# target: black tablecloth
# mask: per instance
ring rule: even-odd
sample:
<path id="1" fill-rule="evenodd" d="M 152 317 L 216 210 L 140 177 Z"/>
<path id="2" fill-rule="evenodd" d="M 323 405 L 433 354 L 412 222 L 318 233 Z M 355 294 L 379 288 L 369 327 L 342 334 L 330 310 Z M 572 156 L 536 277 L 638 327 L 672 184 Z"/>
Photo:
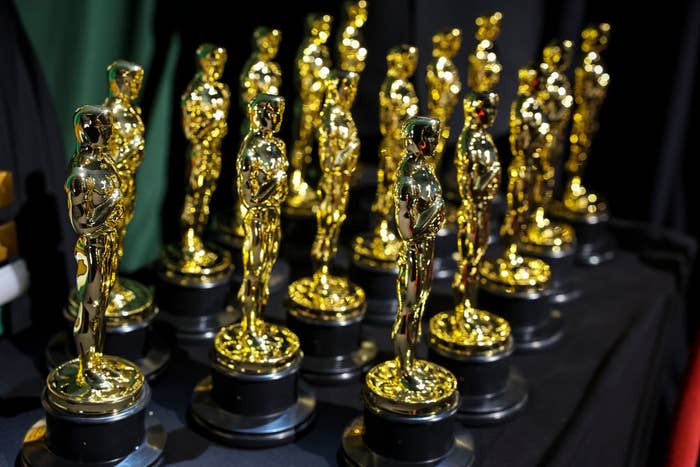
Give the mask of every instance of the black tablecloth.
<path id="1" fill-rule="evenodd" d="M 659 459 L 686 357 L 685 316 L 682 294 L 684 274 L 670 254 L 642 255 L 656 260 L 653 267 L 637 253 L 620 251 L 614 261 L 595 268 L 576 269 L 576 281 L 583 291 L 583 299 L 563 309 L 566 320 L 566 334 L 558 346 L 533 354 L 514 356 L 514 363 L 529 380 L 530 401 L 522 414 L 512 421 L 493 427 L 473 429 L 477 452 L 477 465 L 486 466 L 594 466 L 655 465 Z M 316 387 L 318 402 L 317 420 L 309 432 L 293 444 L 266 450 L 236 450 L 214 444 L 187 427 L 187 407 L 194 384 L 207 374 L 206 348 L 176 349 L 169 369 L 153 386 L 152 407 L 168 432 L 165 461 L 182 465 L 281 465 L 300 466 L 335 465 L 342 431 L 348 422 L 360 413 L 359 383 L 341 387 Z M 43 350 L 46 343 L 28 333 L 0 339 L 0 465 L 13 465 L 24 433 L 42 414 L 38 397 L 43 386 Z M 388 330 L 367 326 L 366 333 L 377 340 L 386 352 L 389 348 Z"/>

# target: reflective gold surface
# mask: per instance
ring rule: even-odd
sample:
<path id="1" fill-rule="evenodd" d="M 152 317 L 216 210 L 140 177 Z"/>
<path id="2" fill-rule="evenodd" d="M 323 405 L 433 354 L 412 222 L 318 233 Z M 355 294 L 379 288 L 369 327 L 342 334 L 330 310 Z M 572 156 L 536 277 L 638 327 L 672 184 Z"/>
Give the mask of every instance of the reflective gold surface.
<path id="1" fill-rule="evenodd" d="M 124 213 L 119 231 L 119 246 L 115 269 L 119 271 L 119 264 L 124 253 L 123 244 L 128 225 L 133 217 L 136 194 L 136 173 L 144 157 L 145 139 L 145 129 L 141 116 L 141 109 L 133 102 L 138 96 L 143 82 L 144 72 L 140 65 L 122 60 L 117 60 L 108 66 L 109 96 L 103 104 L 111 111 L 113 118 L 112 133 L 109 142 L 112 156 L 120 178 L 124 205 Z M 106 313 L 108 321 L 116 321 L 122 317 L 133 316 L 147 310 L 152 306 L 153 296 L 149 289 L 135 281 L 126 281 L 118 277 L 112 289 Z"/>
<path id="2" fill-rule="evenodd" d="M 287 174 L 288 164 L 284 142 L 275 135 L 281 127 L 285 105 L 283 97 L 266 94 L 258 94 L 249 105 L 250 128 L 240 147 L 237 159 L 238 195 L 246 209 L 244 220 L 245 239 L 243 247 L 243 280 L 237 296 L 242 312 L 242 322 L 222 328 L 217 334 L 214 343 L 214 361 L 224 368 L 239 372 L 269 373 L 278 371 L 300 358 L 299 342 L 297 337 L 285 327 L 266 323 L 262 319 L 262 313 L 269 298 L 269 280 L 273 266 L 277 258 L 281 236 L 281 207 L 287 195 L 288 185 Z"/>
<path id="3" fill-rule="evenodd" d="M 126 324 L 148 320 L 157 314 L 157 308 L 154 307 L 154 298 L 151 288 L 141 283 L 128 278 L 118 278 L 110 294 L 110 298 L 105 315 L 106 323 L 107 327 L 118 327 Z M 69 295 L 68 302 L 66 309 L 70 319 L 74 320 L 77 315 L 79 304 L 78 294 L 76 289 L 72 289 Z M 121 283 L 123 288 L 129 292 L 128 294 L 114 293 L 117 283 Z M 125 296 L 129 296 L 128 300 L 121 301 Z"/>
<path id="4" fill-rule="evenodd" d="M 315 190 L 307 181 L 307 170 L 312 161 L 312 156 L 315 130 L 320 126 L 320 114 L 325 92 L 325 81 L 330 73 L 331 63 L 330 54 L 327 44 L 333 19 L 330 15 L 322 15 L 311 14 L 307 16 L 307 34 L 297 53 L 296 60 L 296 82 L 299 95 L 295 108 L 294 121 L 295 140 L 292 146 L 291 162 L 292 172 L 289 181 L 289 194 L 286 201 L 286 210 L 291 214 L 310 216 L 318 201 Z"/>
<path id="5" fill-rule="evenodd" d="M 441 312 L 430 320 L 430 345 L 445 353 L 461 356 L 488 352 L 504 347 L 510 334 L 510 326 L 504 319 L 475 307 L 475 300 L 478 284 L 478 268 L 487 249 L 489 236 L 489 207 L 498 190 L 501 174 L 501 167 L 496 146 L 488 130 L 495 120 L 499 96 L 493 92 L 483 93 L 470 93 L 464 99 L 465 124 L 457 143 L 455 162 L 457 181 L 461 202 L 458 213 L 458 264 L 453 283 L 456 305 L 454 313 Z"/>
<path id="6" fill-rule="evenodd" d="M 112 132 L 112 113 L 104 106 L 82 106 L 76 112 L 74 118 L 74 130 L 77 142 L 76 150 L 71 159 L 65 187 L 68 199 L 68 210 L 71 223 L 78 236 L 75 248 L 75 256 L 77 263 L 77 289 L 79 304 L 73 331 L 78 358 L 65 363 L 52 371 L 47 378 L 49 401 L 58 407 L 74 413 L 109 413 L 122 410 L 135 400 L 143 385 L 143 375 L 135 364 L 113 357 L 104 357 L 102 353 L 105 335 L 105 315 L 110 293 L 116 278 L 116 266 L 118 261 L 119 233 L 125 209 L 119 174 L 112 158 L 109 143 Z"/>
<path id="7" fill-rule="evenodd" d="M 365 301 L 364 291 L 344 277 L 333 276 L 330 272 L 330 263 L 337 253 L 340 230 L 347 216 L 346 212 L 352 175 L 356 168 L 360 152 L 360 140 L 351 112 L 360 76 L 353 72 L 333 71 L 325 84 L 326 95 L 321 117 L 321 125 L 318 130 L 319 160 L 323 175 L 319 183 L 318 196 L 320 201 L 316 211 L 317 231 L 311 252 L 314 269 L 313 275 L 296 281 L 289 286 L 290 314 L 300 314 L 319 319 L 341 319 L 363 313 Z"/>
<path id="8" fill-rule="evenodd" d="M 416 347 L 420 343 L 422 315 L 431 289 L 435 238 L 444 221 L 445 208 L 440 185 L 428 160 L 432 158 L 440 136 L 439 120 L 427 117 L 413 117 L 407 121 L 403 128 L 404 156 L 398 170 L 393 196 L 396 208 L 395 219 L 402 244 L 399 254 L 397 286 L 398 308 L 391 334 L 397 359 L 382 363 L 371 369 L 366 378 L 365 396 L 371 404 L 396 412 L 413 414 L 437 412 L 445 404 L 455 402 L 457 381 L 451 373 L 438 365 L 415 358 Z"/>
<path id="9" fill-rule="evenodd" d="M 377 190 L 371 210 L 376 220 L 372 231 L 353 238 L 353 260 L 375 267 L 391 269 L 395 268 L 401 242 L 394 230 L 394 206 L 392 189 L 396 181 L 396 175 L 403 151 L 402 125 L 408 119 L 417 115 L 418 109 L 418 100 L 413 84 L 409 81 L 416 69 L 419 54 L 415 47 L 407 45 L 391 48 L 387 56 L 387 75 L 379 92 L 380 116 L 380 131 L 382 135 L 379 152 L 379 164 L 377 174 Z"/>
<path id="10" fill-rule="evenodd" d="M 181 215 L 182 239 L 180 245 L 166 247 L 162 259 L 166 270 L 182 276 L 197 277 L 204 281 L 209 277 L 220 275 L 230 270 L 231 262 L 228 253 L 205 246 L 202 240 L 202 235 L 209 219 L 209 204 L 216 187 L 221 168 L 221 143 L 228 131 L 226 120 L 230 104 L 230 92 L 227 85 L 220 81 L 228 54 L 225 49 L 209 44 L 203 44 L 197 50 L 198 69 L 194 78 L 189 84 L 181 99 L 184 133 L 190 144 L 187 153 L 189 162 L 184 207 Z"/>
<path id="11" fill-rule="evenodd" d="M 274 95 L 279 95 L 282 78 L 281 67 L 274 61 L 277 55 L 282 37 L 281 31 L 264 27 L 257 27 L 253 33 L 253 51 L 244 65 L 239 78 L 240 88 L 240 97 L 239 102 L 243 117 L 243 121 L 241 125 L 241 138 L 245 137 L 249 130 L 248 105 L 259 93 Z M 236 197 L 233 220 L 230 230 L 233 235 L 239 238 L 244 238 L 243 220 L 245 213 L 245 208 L 240 199 Z"/>
<path id="12" fill-rule="evenodd" d="M 361 74 L 365 67 L 366 63 L 367 50 L 363 45 L 362 28 L 367 20 L 367 9 L 368 5 L 366 0 L 349 0 L 344 3 L 344 10 L 345 14 L 343 26 L 339 30 L 336 44 L 339 62 L 337 66 L 340 70 L 349 71 Z"/>
<path id="13" fill-rule="evenodd" d="M 527 222 L 532 214 L 533 204 L 532 200 L 535 175 L 535 165 L 552 140 L 552 133 L 536 94 L 537 86 L 537 73 L 534 69 L 524 68 L 519 71 L 519 83 L 518 96 L 511 108 L 509 137 L 513 159 L 508 169 L 507 208 L 500 232 L 505 247 L 504 254 L 496 260 L 484 260 L 479 267 L 482 286 L 499 286 L 510 292 L 530 291 L 540 289 L 547 285 L 551 275 L 549 265 L 538 259 L 522 257 L 518 251 L 518 241 L 525 233 Z"/>
<path id="14" fill-rule="evenodd" d="M 539 249 L 544 248 L 555 252 L 572 247 L 575 240 L 575 231 L 570 225 L 550 220 L 546 214 L 553 196 L 555 181 L 555 169 L 559 164 L 559 156 L 563 147 L 562 143 L 570 117 L 573 98 L 568 80 L 565 74 L 571 59 L 573 45 L 570 40 L 554 41 L 546 46 L 543 51 L 543 61 L 540 65 L 535 83 L 538 98 L 542 106 L 542 110 L 550 125 L 552 139 L 543 150 L 540 157 L 535 159 L 534 170 L 532 214 L 521 242 Z"/>
<path id="15" fill-rule="evenodd" d="M 437 33 L 432 38 L 433 47 L 432 58 L 427 67 L 426 74 L 426 83 L 428 94 L 428 107 L 431 117 L 438 119 L 441 123 L 441 131 L 440 140 L 435 152 L 435 167 L 439 168 L 444 147 L 450 135 L 449 121 L 459 98 L 462 86 L 457 68 L 452 59 L 459 51 L 461 44 L 461 31 L 456 28 L 450 28 Z"/>
<path id="16" fill-rule="evenodd" d="M 607 93 L 610 79 L 600 54 L 608 45 L 611 27 L 608 23 L 603 23 L 585 28 L 581 34 L 582 42 L 581 49 L 584 54 L 581 64 L 576 67 L 574 91 L 575 101 L 570 139 L 570 154 L 565 166 L 568 175 L 562 200 L 565 210 L 588 216 L 594 216 L 607 212 L 607 205 L 599 196 L 582 185 L 582 176 L 589 154 L 593 138 L 598 128 L 598 113 Z"/>
<path id="17" fill-rule="evenodd" d="M 470 89 L 475 92 L 486 92 L 492 90 L 499 80 L 502 67 L 497 58 L 494 48 L 494 42 L 500 33 L 502 18 L 501 12 L 495 12 L 491 15 L 478 17 L 476 20 L 477 31 L 475 35 L 477 44 L 473 53 L 469 55 L 468 60 L 469 64 L 467 74 L 467 83 Z"/>

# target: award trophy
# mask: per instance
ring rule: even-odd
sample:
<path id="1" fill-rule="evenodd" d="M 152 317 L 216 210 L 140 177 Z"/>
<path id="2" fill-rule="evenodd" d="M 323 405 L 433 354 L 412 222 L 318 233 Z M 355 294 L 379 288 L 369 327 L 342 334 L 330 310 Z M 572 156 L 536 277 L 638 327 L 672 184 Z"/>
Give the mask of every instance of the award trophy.
<path id="1" fill-rule="evenodd" d="M 432 38 L 433 45 L 432 58 L 427 67 L 426 76 L 426 84 L 428 92 L 428 106 L 431 117 L 438 119 L 441 123 L 441 132 L 434 159 L 435 171 L 438 177 L 441 171 L 441 157 L 450 135 L 449 121 L 459 98 L 461 90 L 461 84 L 458 71 L 452 60 L 461 47 L 461 31 L 455 27 L 436 33 Z M 457 238 L 456 210 L 453 204 L 447 203 L 446 208 L 446 222 L 436 238 L 436 252 L 434 260 L 434 276 L 436 281 L 445 280 L 449 281 L 454 273 L 456 267 L 453 255 Z"/>
<path id="2" fill-rule="evenodd" d="M 124 213 L 118 228 L 118 247 L 115 259 L 114 271 L 118 271 L 123 252 L 123 243 L 128 225 L 133 216 L 136 193 L 136 172 L 143 159 L 145 142 L 145 130 L 140 114 L 140 108 L 133 104 L 140 90 L 144 73 L 139 65 L 118 59 L 107 68 L 110 94 L 103 105 L 111 111 L 113 122 L 109 145 L 121 184 L 120 188 L 123 198 Z M 159 310 L 154 304 L 152 290 L 136 280 L 117 277 L 110 294 L 105 314 L 106 326 L 105 353 L 118 356 L 137 363 L 148 380 L 154 379 L 164 368 L 170 357 L 168 346 L 150 327 Z M 75 356 L 76 352 L 70 334 L 79 309 L 78 290 L 73 288 L 63 314 L 72 327 L 55 335 L 48 344 L 46 355 L 47 365 L 52 369 Z"/>
<path id="3" fill-rule="evenodd" d="M 244 219 L 245 238 L 243 250 L 243 281 L 237 296 L 242 310 L 242 321 L 222 328 L 216 335 L 212 352 L 212 374 L 196 385 L 190 408 L 191 419 L 207 434 L 224 443 L 249 447 L 273 446 L 289 442 L 312 422 L 315 406 L 315 396 L 304 384 L 298 382 L 298 372 L 303 355 L 298 337 L 286 327 L 262 321 L 262 314 L 269 297 L 268 282 L 278 252 L 281 234 L 280 209 L 288 190 L 286 153 L 284 143 L 274 135 L 280 129 L 284 107 L 284 98 L 259 93 L 249 105 L 250 129 L 241 146 L 237 159 L 238 193 L 247 210 Z"/>
<path id="4" fill-rule="evenodd" d="M 209 44 L 202 44 L 197 50 L 199 69 L 181 99 L 184 133 L 190 143 L 187 154 L 189 163 L 184 206 L 181 216 L 182 238 L 180 243 L 166 246 L 159 265 L 156 298 L 161 311 L 161 319 L 172 328 L 178 340 L 195 341 L 212 338 L 219 327 L 234 321 L 233 313 L 224 311 L 232 272 L 230 253 L 218 247 L 204 243 L 202 237 L 209 215 L 209 206 L 221 168 L 221 143 L 227 132 L 226 119 L 229 107 L 230 93 L 228 87 L 220 81 L 227 55 L 225 49 Z"/>
<path id="5" fill-rule="evenodd" d="M 571 41 L 553 41 L 543 49 L 543 56 L 534 85 L 544 113 L 549 124 L 553 139 L 548 145 L 549 150 L 542 151 L 540 157 L 535 159 L 533 181 L 532 213 L 524 234 L 520 239 L 520 248 L 524 254 L 545 260 L 551 269 L 552 302 L 562 304 L 570 301 L 580 296 L 580 290 L 575 287 L 572 275 L 576 256 L 576 237 L 574 229 L 568 223 L 552 221 L 546 214 L 552 199 L 555 185 L 555 171 L 559 163 L 559 158 L 573 103 L 570 86 L 565 74 L 570 62 L 572 47 Z"/>
<path id="6" fill-rule="evenodd" d="M 607 46 L 610 33 L 610 24 L 602 23 L 583 30 L 581 48 L 584 54 L 582 62 L 575 70 L 575 81 L 574 90 L 575 102 L 570 139 L 570 154 L 565 166 L 567 177 L 561 201 L 551 203 L 550 210 L 552 215 L 569 223 L 575 228 L 578 241 L 578 260 L 585 265 L 597 265 L 614 257 L 614 243 L 608 230 L 609 214 L 607 203 L 601 196 L 588 190 L 582 183 L 582 177 L 589 155 L 593 139 L 598 128 L 598 113 L 606 95 L 610 77 L 605 70 L 600 54 Z"/>
<path id="7" fill-rule="evenodd" d="M 280 30 L 263 27 L 259 27 L 254 30 L 253 37 L 253 52 L 244 65 L 239 79 L 240 85 L 240 97 L 239 102 L 243 118 L 241 126 L 241 142 L 249 130 L 248 111 L 248 104 L 259 94 L 278 95 L 282 81 L 281 67 L 274 60 L 277 54 L 282 36 Z M 239 271 L 242 263 L 242 249 L 244 234 L 242 220 L 245 214 L 245 207 L 237 196 L 233 210 L 215 217 L 216 226 L 214 230 L 217 243 L 231 252 L 235 271 Z M 282 310 L 284 299 L 286 295 L 286 287 L 289 281 L 289 264 L 280 258 L 274 265 L 269 284 L 270 296 L 269 309 Z M 232 286 L 236 291 L 241 283 L 242 278 L 240 273 L 234 273 Z M 235 190 L 235 179 L 233 185 Z"/>
<path id="8" fill-rule="evenodd" d="M 367 19 L 367 0 L 349 0 L 344 3 L 345 17 L 345 22 L 343 27 L 339 31 L 337 37 L 336 45 L 338 60 L 337 68 L 344 71 L 354 72 L 360 75 L 363 71 L 366 65 L 367 50 L 363 44 L 362 29 Z"/>
<path id="9" fill-rule="evenodd" d="M 403 149 L 402 124 L 409 118 L 416 116 L 418 109 L 418 99 L 410 79 L 415 71 L 418 59 L 418 52 L 415 46 L 403 45 L 391 49 L 387 55 L 387 74 L 379 93 L 380 114 L 379 118 L 382 137 L 379 150 L 379 165 L 377 173 L 377 192 L 371 209 L 374 216 L 374 229 L 354 237 L 352 244 L 353 254 L 349 272 L 350 280 L 360 286 L 366 292 L 367 306 L 367 322 L 390 324 L 393 320 L 391 310 L 396 307 L 396 298 L 392 291 L 398 275 L 397 260 L 401 242 L 396 233 L 396 227 L 393 219 L 394 203 L 392 192 L 396 179 L 396 173 Z"/>
<path id="10" fill-rule="evenodd" d="M 148 466 L 161 464 L 166 433 L 159 422 L 147 408 L 150 398 L 150 389 L 139 366 L 125 359 L 103 354 L 106 326 L 106 311 L 116 276 L 122 217 L 128 208 L 121 190 L 120 175 L 110 155 L 109 140 L 112 127 L 112 117 L 108 107 L 84 106 L 77 110 L 74 119 L 74 130 L 78 145 L 70 164 L 70 172 L 65 186 L 71 223 L 78 236 L 75 248 L 77 265 L 78 307 L 73 332 L 78 357 L 63 363 L 49 373 L 41 399 L 47 417 L 35 423 L 26 434 L 18 463 L 25 466 L 62 465 L 89 465 L 94 466 L 131 465 Z"/>
<path id="11" fill-rule="evenodd" d="M 337 253 L 339 234 L 346 215 L 351 177 L 356 167 L 360 152 L 360 143 L 356 127 L 351 114 L 351 109 L 357 90 L 359 75 L 353 72 L 333 71 L 325 84 L 326 94 L 318 134 L 320 166 L 323 174 L 319 184 L 319 204 L 316 211 L 317 233 L 311 251 L 314 273 L 309 277 L 304 277 L 292 283 L 288 289 L 288 325 L 300 338 L 305 356 L 302 365 L 302 375 L 308 379 L 328 383 L 352 380 L 369 366 L 378 352 L 374 343 L 361 340 L 361 323 L 366 310 L 365 292 L 346 278 L 331 274 L 331 262 Z"/>
<path id="12" fill-rule="evenodd" d="M 464 466 L 472 464 L 474 457 L 471 437 L 464 428 L 454 422 L 459 403 L 456 378 L 447 370 L 436 364 L 416 358 L 416 348 L 421 336 L 421 320 L 432 282 L 432 262 L 436 235 L 444 220 L 445 210 L 440 186 L 429 161 L 439 141 L 439 122 L 434 118 L 416 117 L 407 121 L 404 128 L 405 142 L 405 155 L 398 170 L 393 196 L 396 207 L 395 219 L 401 239 L 399 258 L 399 277 L 396 284 L 398 300 L 396 316 L 391 334 L 397 358 L 378 364 L 369 371 L 362 392 L 364 416 L 352 421 L 343 434 L 343 452 L 346 463 L 355 466 L 409 466 L 413 465 Z"/>
<path id="13" fill-rule="evenodd" d="M 496 310 L 509 322 L 517 350 L 537 350 L 553 344 L 559 340 L 563 333 L 561 312 L 551 309 L 550 266 L 540 259 L 520 256 L 519 241 L 525 233 L 527 222 L 532 214 L 532 204 L 535 166 L 552 139 L 551 130 L 536 95 L 536 73 L 534 69 L 523 68 L 519 72 L 519 83 L 518 97 L 511 107 L 510 124 L 510 141 L 513 158 L 508 170 L 509 178 L 507 190 L 507 211 L 500 231 L 504 247 L 502 256 L 495 258 L 485 258 L 479 265 L 480 277 L 477 304 L 481 309 Z"/>
<path id="14" fill-rule="evenodd" d="M 499 11 L 492 14 L 479 17 L 475 20 L 477 30 L 475 34 L 476 44 L 474 51 L 468 56 L 467 85 L 470 90 L 477 93 L 484 93 L 493 91 L 500 79 L 500 74 L 502 70 L 502 66 L 498 60 L 495 45 L 495 41 L 500 34 L 503 15 Z M 503 216 L 505 203 L 500 192 L 497 192 L 491 204 L 490 241 L 495 242 L 498 238 L 499 221 Z M 451 177 L 447 180 L 455 181 L 457 177 Z M 458 195 L 458 188 L 453 192 Z M 449 190 L 448 194 L 452 194 L 453 190 Z"/>
<path id="15" fill-rule="evenodd" d="M 461 402 L 458 416 L 467 424 L 482 424 L 499 422 L 513 415 L 523 408 L 527 400 L 527 391 L 524 379 L 509 364 L 514 348 L 509 323 L 499 316 L 474 307 L 478 282 L 478 267 L 487 249 L 489 241 L 489 208 L 500 184 L 501 168 L 496 147 L 488 130 L 495 120 L 498 97 L 494 92 L 469 94 L 464 100 L 465 126 L 458 140 L 455 162 L 462 201 L 457 218 L 459 223 L 458 248 L 458 266 L 453 283 L 456 305 L 453 311 L 439 313 L 430 319 L 429 349 L 431 360 L 449 369 L 457 378 Z"/>
<path id="16" fill-rule="evenodd" d="M 315 190 L 307 181 L 309 166 L 312 162 L 315 129 L 320 126 L 320 114 L 325 92 L 324 85 L 331 68 L 330 52 L 326 43 L 329 37 L 333 18 L 328 15 L 309 14 L 306 18 L 308 33 L 297 54 L 296 61 L 296 75 L 299 98 L 296 104 L 294 125 L 296 133 L 290 160 L 292 168 L 289 184 L 289 192 L 284 209 L 287 215 L 311 219 L 318 201 Z"/>

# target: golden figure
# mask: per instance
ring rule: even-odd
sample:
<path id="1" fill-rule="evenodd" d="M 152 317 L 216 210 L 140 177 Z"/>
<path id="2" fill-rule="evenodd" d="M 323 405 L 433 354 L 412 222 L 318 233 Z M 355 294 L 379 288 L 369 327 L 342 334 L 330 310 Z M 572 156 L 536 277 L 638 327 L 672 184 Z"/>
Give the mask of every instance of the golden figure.
<path id="1" fill-rule="evenodd" d="M 73 331 L 78 357 L 59 366 L 49 374 L 47 381 L 48 397 L 52 404 L 74 413 L 102 414 L 118 412 L 135 402 L 144 384 L 144 376 L 136 365 L 120 358 L 102 355 L 106 328 L 105 315 L 110 293 L 115 281 L 119 246 L 119 231 L 126 208 L 118 172 L 110 153 L 109 141 L 112 130 L 112 113 L 104 106 L 82 106 L 75 112 L 74 130 L 78 145 L 70 163 L 70 170 L 65 187 L 71 224 L 78 235 L 76 245 L 78 309 Z"/>
<path id="2" fill-rule="evenodd" d="M 507 209 L 500 233 L 506 247 L 503 256 L 493 261 L 482 261 L 479 270 L 482 280 L 501 286 L 509 291 L 540 289 L 546 286 L 551 276 L 550 266 L 542 260 L 522 257 L 518 251 L 518 242 L 525 234 L 528 220 L 532 214 L 533 204 L 532 200 L 535 177 L 535 167 L 552 142 L 552 133 L 535 92 L 537 75 L 534 69 L 523 68 L 519 72 L 519 85 L 518 96 L 511 108 L 509 137 L 513 159 L 508 169 L 509 178 L 507 190 Z"/>
<path id="3" fill-rule="evenodd" d="M 365 67 L 366 63 L 367 50 L 363 45 L 362 29 L 367 19 L 367 0 L 347 0 L 344 4 L 345 18 L 345 22 L 343 26 L 339 31 L 337 36 L 338 68 L 345 71 L 349 71 L 361 74 Z"/>
<path id="4" fill-rule="evenodd" d="M 382 137 L 379 150 L 379 165 L 377 173 L 377 192 L 371 209 L 375 217 L 375 224 L 373 230 L 354 238 L 353 243 L 354 259 L 370 266 L 391 269 L 395 268 L 401 243 L 396 234 L 393 224 L 394 205 L 392 192 L 403 148 L 402 125 L 408 119 L 417 115 L 418 109 L 418 99 L 414 88 L 410 80 L 416 69 L 419 54 L 415 47 L 407 45 L 391 48 L 387 56 L 387 74 L 379 93 L 380 116 L 379 120 Z"/>
<path id="5" fill-rule="evenodd" d="M 498 61 L 497 56 L 494 50 L 494 42 L 499 35 L 501 26 L 502 16 L 501 12 L 495 12 L 491 15 L 476 18 L 477 31 L 475 35 L 477 42 L 475 50 L 468 58 L 469 64 L 467 75 L 467 83 L 470 89 L 475 92 L 487 92 L 493 89 L 500 79 L 500 74 L 502 67 Z"/>
<path id="6" fill-rule="evenodd" d="M 450 372 L 435 364 L 416 358 L 415 351 L 421 335 L 421 320 L 426 302 L 431 289 L 435 237 L 445 219 L 445 207 L 440 185 L 428 160 L 432 157 L 439 140 L 440 131 L 438 119 L 425 117 L 414 117 L 407 121 L 404 127 L 405 154 L 398 170 L 397 179 L 393 195 L 396 207 L 395 217 L 402 243 L 398 261 L 399 271 L 397 282 L 398 310 L 391 334 L 397 358 L 378 365 L 371 369 L 366 378 L 367 394 L 375 403 L 387 405 L 394 411 L 407 411 L 416 414 L 426 411 L 434 411 L 439 404 L 453 399 L 457 383 L 456 379 Z"/>
<path id="7" fill-rule="evenodd" d="M 573 44 L 569 41 L 554 41 L 543 49 L 543 63 L 540 64 L 539 73 L 533 85 L 539 89 L 537 96 L 542 106 L 542 110 L 549 122 L 552 139 L 534 165 L 533 204 L 532 215 L 525 234 L 521 239 L 524 244 L 551 249 L 560 249 L 575 242 L 575 231 L 570 225 L 552 221 L 547 217 L 546 213 L 553 196 L 555 181 L 555 169 L 558 165 L 558 156 L 562 147 L 561 143 L 567 127 L 573 102 L 570 86 L 565 74 L 570 61 Z"/>
<path id="8" fill-rule="evenodd" d="M 607 205 L 600 197 L 583 186 L 582 177 L 589 154 L 593 138 L 598 128 L 598 112 L 606 95 L 610 80 L 600 54 L 608 45 L 611 27 L 608 23 L 601 24 L 585 28 L 581 34 L 582 40 L 581 50 L 585 53 L 582 62 L 575 70 L 575 84 L 574 88 L 575 106 L 570 141 L 570 154 L 565 166 L 568 177 L 565 186 L 563 197 L 564 208 L 575 213 L 587 215 L 596 215 L 607 211 Z"/>
<path id="9" fill-rule="evenodd" d="M 498 190 L 501 174 L 501 168 L 496 147 L 489 130 L 495 119 L 499 96 L 493 92 L 483 93 L 473 93 L 464 98 L 465 126 L 458 140 L 455 161 L 461 203 L 458 214 L 458 266 L 453 283 L 456 305 L 454 313 L 440 312 L 430 320 L 430 344 L 448 353 L 467 354 L 488 351 L 504 347 L 510 334 L 510 326 L 505 319 L 474 307 L 478 283 L 478 267 L 488 247 L 489 229 L 489 207 Z"/>
<path id="10" fill-rule="evenodd" d="M 253 37 L 253 52 L 244 65 L 239 79 L 240 85 L 240 105 L 243 116 L 243 121 L 241 125 L 241 138 L 247 134 L 249 129 L 248 108 L 249 103 L 259 94 L 279 95 L 282 80 L 281 67 L 274 61 L 277 54 L 282 36 L 281 31 L 264 27 L 259 27 L 254 30 Z M 236 237 L 243 238 L 244 233 L 242 220 L 245 216 L 245 207 L 237 197 L 234 210 L 234 217 L 231 230 Z"/>
<path id="11" fill-rule="evenodd" d="M 329 74 L 331 66 L 330 53 L 326 44 L 329 37 L 333 18 L 328 15 L 309 14 L 307 18 L 307 36 L 297 52 L 296 63 L 296 74 L 299 97 L 295 109 L 295 129 L 296 137 L 293 144 L 291 160 L 292 172 L 290 179 L 289 195 L 287 199 L 286 210 L 293 214 L 310 215 L 318 201 L 315 192 L 306 179 L 308 168 L 312 161 L 312 157 L 315 129 L 320 126 L 320 113 L 325 93 L 324 84 Z"/>
<path id="12" fill-rule="evenodd" d="M 227 118 L 230 102 L 230 92 L 227 85 L 220 81 L 227 57 L 226 49 L 209 44 L 203 44 L 197 50 L 199 69 L 187 88 L 181 99 L 184 133 L 190 144 L 188 148 L 189 170 L 184 207 L 181 216 L 181 225 L 183 230 L 181 246 L 167 248 L 163 260 L 167 270 L 172 271 L 180 275 L 205 277 L 219 274 L 230 269 L 231 262 L 228 253 L 206 248 L 202 240 L 202 235 L 209 219 L 209 203 L 214 192 L 221 168 L 221 143 L 227 132 Z"/>
<path id="13" fill-rule="evenodd" d="M 223 328 L 217 333 L 214 343 L 216 363 L 233 371 L 258 373 L 270 372 L 289 365 L 301 358 L 300 345 L 297 336 L 285 327 L 267 323 L 262 320 L 262 312 L 269 298 L 269 281 L 273 265 L 277 258 L 281 234 L 281 208 L 288 191 L 287 171 L 288 167 L 284 142 L 274 135 L 280 130 L 285 105 L 282 97 L 259 93 L 249 104 L 250 129 L 242 143 L 237 157 L 238 195 L 247 209 L 244 219 L 245 238 L 243 250 L 243 278 L 238 297 L 243 316 L 241 322 Z"/>
<path id="14" fill-rule="evenodd" d="M 337 252 L 340 229 L 347 216 L 346 211 L 348 201 L 351 177 L 356 168 L 360 152 L 360 140 L 351 112 L 360 76 L 353 72 L 334 71 L 326 83 L 326 95 L 318 135 L 320 164 L 323 174 L 319 184 L 318 195 L 320 202 L 316 211 L 317 231 L 311 252 L 315 272 L 312 277 L 306 277 L 296 281 L 289 286 L 290 303 L 300 306 L 291 308 L 293 313 L 303 312 L 312 313 L 314 318 L 319 318 L 318 314 L 311 311 L 320 312 L 322 319 L 344 318 L 363 313 L 365 308 L 365 295 L 363 290 L 345 278 L 330 274 L 330 264 Z"/>
<path id="15" fill-rule="evenodd" d="M 436 33 L 432 38 L 433 45 L 432 60 L 427 66 L 426 77 L 426 85 L 428 89 L 428 108 L 431 116 L 441 121 L 441 137 L 435 152 L 435 168 L 439 170 L 443 149 L 450 136 L 449 121 L 459 98 L 461 90 L 461 84 L 458 71 L 452 59 L 458 52 L 461 46 L 461 31 L 455 27 Z"/>

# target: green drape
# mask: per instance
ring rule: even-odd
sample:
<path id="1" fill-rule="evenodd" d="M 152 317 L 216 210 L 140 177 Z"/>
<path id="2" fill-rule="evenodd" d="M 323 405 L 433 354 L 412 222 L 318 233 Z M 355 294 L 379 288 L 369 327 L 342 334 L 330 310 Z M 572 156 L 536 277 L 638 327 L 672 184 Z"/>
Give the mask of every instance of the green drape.
<path id="1" fill-rule="evenodd" d="M 101 103 L 108 93 L 106 67 L 116 59 L 125 59 L 141 64 L 145 70 L 145 79 L 149 80 L 149 66 L 154 52 L 153 19 L 156 0 L 124 0 L 120 1 L 90 0 L 57 1 L 52 0 L 17 0 L 16 5 L 24 26 L 42 67 L 52 96 L 65 147 L 67 161 L 75 144 L 71 129 L 73 112 L 79 105 Z M 179 47 L 177 41 L 170 46 L 163 80 L 159 84 L 159 89 L 149 121 L 145 122 L 147 131 L 146 136 L 145 158 L 137 175 L 137 195 L 135 213 L 125 240 L 125 254 L 122 264 L 122 271 L 133 271 L 157 258 L 161 250 L 160 211 L 166 187 L 167 162 L 171 112 L 176 111 L 168 96 L 172 95 L 172 83 Z"/>

